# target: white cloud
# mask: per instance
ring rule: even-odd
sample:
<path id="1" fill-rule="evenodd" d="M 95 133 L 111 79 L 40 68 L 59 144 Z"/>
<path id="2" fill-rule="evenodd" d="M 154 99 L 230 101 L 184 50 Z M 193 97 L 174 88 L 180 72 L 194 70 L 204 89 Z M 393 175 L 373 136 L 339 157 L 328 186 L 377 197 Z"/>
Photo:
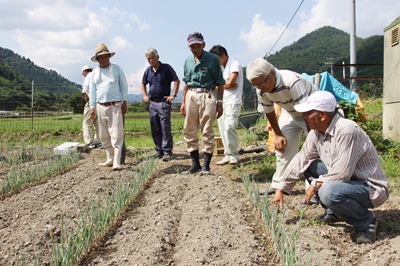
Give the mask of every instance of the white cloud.
<path id="1" fill-rule="evenodd" d="M 149 65 L 147 62 L 142 67 L 138 69 L 134 72 L 129 74 L 126 74 L 126 77 L 129 85 L 128 92 L 129 93 L 137 94 L 141 94 L 141 87 L 143 74 L 146 69 Z"/>
<path id="2" fill-rule="evenodd" d="M 287 41 L 291 39 L 291 30 L 287 29 L 284 34 L 274 48 L 273 47 L 277 41 L 279 37 L 285 29 L 285 26 L 279 23 L 278 23 L 273 26 L 267 25 L 265 21 L 261 19 L 261 14 L 256 14 L 253 19 L 250 32 L 247 33 L 243 31 L 240 34 L 240 39 L 245 41 L 249 50 L 263 51 L 263 52 L 267 51 L 268 52 L 273 48 L 272 52 L 280 49 Z"/>

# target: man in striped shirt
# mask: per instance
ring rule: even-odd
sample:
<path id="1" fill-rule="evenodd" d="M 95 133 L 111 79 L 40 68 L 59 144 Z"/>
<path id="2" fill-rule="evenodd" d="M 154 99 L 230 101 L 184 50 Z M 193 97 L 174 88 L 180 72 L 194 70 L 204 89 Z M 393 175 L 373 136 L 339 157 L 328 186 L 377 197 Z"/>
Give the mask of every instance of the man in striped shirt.
<path id="1" fill-rule="evenodd" d="M 260 194 L 274 194 L 277 187 L 289 163 L 299 150 L 301 137 L 303 133 L 307 133 L 307 128 L 301 113 L 297 112 L 294 108 L 294 105 L 305 102 L 310 95 L 319 89 L 301 75 L 293 71 L 287 70 L 279 70 L 266 60 L 262 58 L 258 58 L 248 64 L 246 71 L 247 78 L 257 90 L 258 104 L 258 111 L 266 114 L 268 120 L 275 134 L 274 142 L 276 159 L 276 170 L 273 176 L 271 186 L 265 191 L 260 191 Z M 274 107 L 274 103 L 282 107 L 282 111 L 278 121 Z M 318 203 L 314 199 L 312 203 Z"/>
<path id="2" fill-rule="evenodd" d="M 322 205 L 332 211 L 335 217 L 353 226 L 356 232 L 356 240 L 357 244 L 366 243 L 373 243 L 376 239 L 377 219 L 369 209 L 382 205 L 389 198 L 388 180 L 382 168 L 377 151 L 367 134 L 353 121 L 346 119 L 337 113 L 335 96 L 326 91 L 318 91 L 310 96 L 306 102 L 295 106 L 296 111 L 302 113 L 305 121 L 311 130 L 308 134 L 301 150 L 290 163 L 283 176 L 282 181 L 278 184 L 273 201 L 274 206 L 284 203 L 283 193 L 290 194 L 297 180 L 304 175 L 311 183 L 305 194 L 305 199 L 308 203 L 313 195 L 318 195 Z"/>

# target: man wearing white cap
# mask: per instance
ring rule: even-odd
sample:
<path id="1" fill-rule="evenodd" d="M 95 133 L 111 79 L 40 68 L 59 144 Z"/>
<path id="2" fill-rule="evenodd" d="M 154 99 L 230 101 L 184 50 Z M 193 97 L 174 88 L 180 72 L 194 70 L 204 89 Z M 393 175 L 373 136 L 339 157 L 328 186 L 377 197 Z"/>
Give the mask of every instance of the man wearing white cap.
<path id="1" fill-rule="evenodd" d="M 93 119 L 91 118 L 90 113 L 89 98 L 91 77 L 93 68 L 88 65 L 82 67 L 81 73 L 84 77 L 84 81 L 82 87 L 82 93 L 84 97 L 86 103 L 84 107 L 83 129 L 83 133 L 84 141 L 88 146 L 90 148 L 101 148 L 101 143 L 99 140 L 99 132 L 97 118 Z"/>
<path id="2" fill-rule="evenodd" d="M 114 170 L 121 170 L 121 154 L 123 150 L 124 138 L 124 132 L 123 117 L 126 112 L 128 95 L 128 86 L 126 78 L 123 71 L 120 66 L 110 62 L 110 58 L 115 55 L 115 52 L 110 52 L 105 44 L 99 44 L 95 50 L 95 55 L 90 59 L 94 62 L 98 62 L 100 64 L 93 70 L 90 88 L 90 99 L 91 117 L 94 119 L 97 115 L 98 119 L 100 139 L 103 147 L 106 151 L 107 158 L 105 162 L 98 164 L 101 166 L 112 166 Z"/>
<path id="3" fill-rule="evenodd" d="M 369 209 L 382 205 L 389 198 L 388 180 L 381 166 L 377 151 L 367 134 L 353 121 L 346 119 L 337 112 L 335 96 L 327 91 L 318 91 L 311 95 L 306 102 L 294 106 L 296 111 L 302 113 L 305 121 L 311 130 L 308 134 L 300 152 L 295 156 L 288 166 L 281 181 L 277 186 L 273 202 L 275 206 L 284 204 L 284 193 L 290 194 L 297 180 L 305 175 L 312 185 L 306 190 L 305 198 L 308 203 L 313 195 L 318 195 L 322 206 L 332 211 L 335 218 L 334 222 L 342 220 L 354 227 L 355 231 L 355 239 L 358 244 L 365 243 L 372 243 L 376 240 L 377 220 L 375 216 Z"/>

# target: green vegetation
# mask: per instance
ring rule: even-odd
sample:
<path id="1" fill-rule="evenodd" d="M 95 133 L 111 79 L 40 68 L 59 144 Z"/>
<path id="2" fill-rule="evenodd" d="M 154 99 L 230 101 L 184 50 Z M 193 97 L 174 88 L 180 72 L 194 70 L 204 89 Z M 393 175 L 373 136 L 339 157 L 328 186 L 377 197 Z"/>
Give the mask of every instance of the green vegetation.
<path id="1" fill-rule="evenodd" d="M 0 179 L 0 199 L 18 192 L 29 187 L 45 181 L 54 176 L 67 171 L 75 164 L 79 161 L 79 156 L 76 152 L 63 156 L 56 156 L 52 155 L 53 151 L 52 149 L 45 149 L 41 146 L 28 147 L 24 145 L 18 146 L 9 145 L 5 148 L 0 149 L 1 154 L 8 154 L 0 163 L 1 167 L 8 172 L 5 176 Z"/>

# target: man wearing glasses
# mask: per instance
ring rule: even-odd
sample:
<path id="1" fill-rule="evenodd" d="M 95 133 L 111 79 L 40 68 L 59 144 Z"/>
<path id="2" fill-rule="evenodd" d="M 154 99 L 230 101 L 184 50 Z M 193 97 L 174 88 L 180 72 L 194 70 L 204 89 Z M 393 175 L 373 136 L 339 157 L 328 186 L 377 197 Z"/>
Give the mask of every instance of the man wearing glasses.
<path id="1" fill-rule="evenodd" d="M 268 120 L 275 134 L 274 142 L 276 153 L 276 171 L 273 177 L 270 187 L 264 191 L 260 191 L 260 194 L 274 194 L 278 184 L 279 184 L 286 169 L 289 163 L 299 150 L 301 136 L 303 131 L 307 133 L 307 127 L 302 115 L 294 109 L 294 105 L 306 102 L 308 97 L 319 89 L 298 73 L 288 70 L 279 70 L 266 60 L 262 58 L 258 58 L 248 64 L 246 71 L 247 78 L 257 90 L 258 104 L 258 111 L 266 114 Z M 274 108 L 274 103 L 282 107 L 282 111 L 278 121 Z M 319 203 L 315 200 L 310 203 Z"/>

